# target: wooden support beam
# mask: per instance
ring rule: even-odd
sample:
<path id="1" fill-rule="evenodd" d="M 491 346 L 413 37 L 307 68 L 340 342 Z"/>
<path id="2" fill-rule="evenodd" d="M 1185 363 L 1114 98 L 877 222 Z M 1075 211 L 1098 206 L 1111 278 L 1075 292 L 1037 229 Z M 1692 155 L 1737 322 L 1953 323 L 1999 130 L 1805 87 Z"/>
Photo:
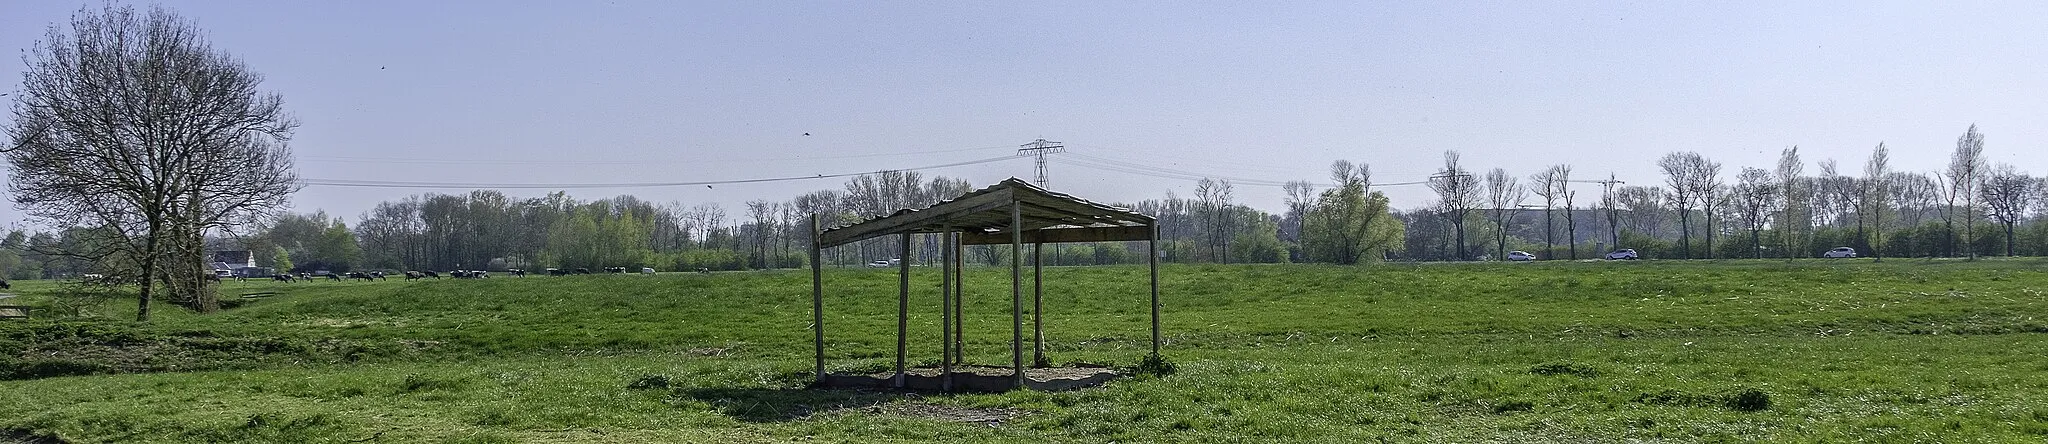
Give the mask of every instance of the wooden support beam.
<path id="1" fill-rule="evenodd" d="M 813 283 L 813 305 L 814 317 L 812 326 L 815 333 L 814 339 L 815 349 L 815 376 L 817 382 L 822 383 L 825 379 L 824 334 L 822 300 L 822 248 L 819 241 L 820 223 L 819 216 L 815 214 L 810 217 L 811 245 L 810 254 Z"/>
<path id="2" fill-rule="evenodd" d="M 964 251 L 964 245 L 957 241 L 953 244 L 954 252 L 954 266 L 956 274 L 954 293 L 955 297 L 953 322 L 952 326 L 954 330 L 953 341 L 955 364 L 964 364 L 964 298 L 965 294 L 964 283 L 966 279 Z"/>
<path id="3" fill-rule="evenodd" d="M 1159 257 L 1157 244 L 1158 240 L 1156 224 L 1152 230 L 1152 234 L 1148 242 L 1148 261 L 1150 272 L 1150 291 L 1151 295 L 1150 306 L 1151 320 L 1152 354 L 1156 356 L 1160 354 L 1161 342 L 1160 310 L 1158 261 Z"/>
<path id="4" fill-rule="evenodd" d="M 1034 355 L 1032 363 L 1033 367 L 1047 367 L 1051 364 L 1045 354 L 1045 350 L 1042 317 L 1043 306 L 1042 301 L 1043 251 L 1045 244 L 1036 242 L 1033 246 L 1033 275 L 1032 314 Z"/>
<path id="5" fill-rule="evenodd" d="M 1022 290 L 1021 249 L 1023 242 L 1021 222 L 1021 205 L 1013 203 L 1011 214 L 1012 219 L 1011 230 L 1012 241 L 1011 256 L 1013 309 L 1012 316 L 1013 342 L 1012 346 L 1013 362 L 1013 380 L 1015 387 L 1025 388 L 1025 380 L 1022 347 Z"/>
<path id="6" fill-rule="evenodd" d="M 899 269 L 899 307 L 897 349 L 894 386 L 899 389 L 904 387 L 905 379 L 907 347 L 907 336 L 910 289 L 911 243 L 913 234 L 906 232 L 901 235 L 900 252 L 898 257 Z"/>
<path id="7" fill-rule="evenodd" d="M 1116 226 L 1114 227 L 1095 227 L 1053 228 L 1030 231 L 1023 236 L 1024 241 L 1036 243 L 1103 242 L 1108 241 L 1144 241 L 1152 239 L 1152 228 L 1148 226 Z M 963 235 L 963 243 L 969 245 L 985 245 L 1011 243 L 1013 235 L 969 231 Z"/>
<path id="8" fill-rule="evenodd" d="M 954 304 L 953 282 L 957 277 L 953 270 L 953 250 L 956 240 L 953 233 L 942 233 L 941 255 L 942 319 L 940 326 L 942 333 L 942 354 L 940 384 L 941 392 L 950 392 L 952 388 L 953 338 L 952 329 Z"/>

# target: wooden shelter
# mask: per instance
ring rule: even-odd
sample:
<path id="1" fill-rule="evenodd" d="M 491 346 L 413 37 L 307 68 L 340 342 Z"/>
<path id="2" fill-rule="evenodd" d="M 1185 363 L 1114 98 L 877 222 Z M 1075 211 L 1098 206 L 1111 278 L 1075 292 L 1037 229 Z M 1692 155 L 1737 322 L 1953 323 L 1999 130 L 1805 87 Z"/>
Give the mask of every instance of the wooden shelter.
<path id="1" fill-rule="evenodd" d="M 943 358 L 935 380 L 940 391 L 958 388 L 954 366 L 962 354 L 960 298 L 963 245 L 1011 244 L 1012 342 L 1011 374 L 1000 385 L 975 389 L 1003 389 L 1038 386 L 1026 379 L 1023 328 L 1024 297 L 1022 245 L 1069 242 L 1144 241 L 1148 243 L 1152 353 L 1157 356 L 1160 346 L 1157 237 L 1156 218 L 1041 188 L 1019 179 L 1013 178 L 922 209 L 904 209 L 890 215 L 842 227 L 823 229 L 815 215 L 812 220 L 813 301 L 817 381 L 822 385 L 834 385 L 825 370 L 825 345 L 824 288 L 821 264 L 823 249 L 895 234 L 903 238 L 899 269 L 898 328 L 895 372 L 887 385 L 899 389 L 922 384 L 906 384 L 906 363 L 910 290 L 910 243 L 912 234 L 938 234 L 944 238 L 941 297 Z M 1042 330 L 1042 270 L 1038 256 L 1040 248 L 1033 248 L 1032 296 L 1034 364 L 1045 364 Z"/>

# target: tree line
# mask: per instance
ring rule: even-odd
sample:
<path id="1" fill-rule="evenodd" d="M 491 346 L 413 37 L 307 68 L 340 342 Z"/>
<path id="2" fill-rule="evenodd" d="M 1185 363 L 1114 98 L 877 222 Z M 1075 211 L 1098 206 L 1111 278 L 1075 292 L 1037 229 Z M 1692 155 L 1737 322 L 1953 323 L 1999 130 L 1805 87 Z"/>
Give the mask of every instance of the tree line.
<path id="1" fill-rule="evenodd" d="M 1175 195 L 1120 205 L 1158 218 L 1162 259 L 1168 262 L 1357 264 L 1371 262 L 1500 259 L 1510 250 L 1534 251 L 1542 259 L 1597 258 L 1605 249 L 1630 248 L 1654 258 L 1811 258 L 1832 247 L 1847 246 L 1874 257 L 1951 257 L 2048 254 L 2048 182 L 1983 160 L 1984 135 L 1972 125 L 1959 140 L 1946 169 L 1928 172 L 1901 171 L 1890 166 L 1890 149 L 1880 143 L 1862 163 L 1861 175 L 1850 175 L 1834 160 L 1816 162 L 1810 175 L 1797 147 L 1786 148 L 1773 168 L 1743 167 L 1729 178 L 1720 163 L 1694 152 L 1669 153 L 1656 163 L 1664 183 L 1625 185 L 1616 180 L 1575 180 L 1570 165 L 1551 165 L 1523 179 L 1500 168 L 1474 175 L 1453 150 L 1427 184 L 1439 197 L 1428 206 L 1397 211 L 1372 182 L 1369 164 L 1333 161 L 1327 183 L 1289 182 L 1284 212 L 1268 213 L 1236 202 L 1234 185 L 1223 179 L 1201 179 L 1189 198 Z M 806 267 L 810 216 L 816 214 L 829 226 L 847 225 L 952 198 L 973 189 L 966 180 L 894 170 L 852 178 L 836 189 L 819 190 L 779 201 L 753 200 L 735 215 L 716 204 L 653 203 L 629 195 L 585 201 L 560 192 L 520 200 L 489 189 L 459 194 L 423 194 L 380 204 L 353 222 L 321 213 L 280 215 L 245 236 L 215 236 L 207 241 L 212 249 L 249 249 L 261 265 L 294 271 L 643 267 L 665 270 L 737 270 Z M 76 228 L 46 233 L 15 231 L 0 243 L 0 275 L 23 278 L 75 275 L 109 267 L 110 261 L 61 252 L 83 249 L 118 233 L 100 228 Z M 1052 246 L 1043 255 L 1050 265 L 1142 263 L 1143 243 L 1108 242 Z M 825 266 L 852 266 L 896 256 L 899 239 L 887 236 L 828 251 Z M 1007 246 L 975 246 L 968 259 L 998 266 L 1008 259 Z M 936 238 L 917 237 L 913 262 L 939 256 Z"/>

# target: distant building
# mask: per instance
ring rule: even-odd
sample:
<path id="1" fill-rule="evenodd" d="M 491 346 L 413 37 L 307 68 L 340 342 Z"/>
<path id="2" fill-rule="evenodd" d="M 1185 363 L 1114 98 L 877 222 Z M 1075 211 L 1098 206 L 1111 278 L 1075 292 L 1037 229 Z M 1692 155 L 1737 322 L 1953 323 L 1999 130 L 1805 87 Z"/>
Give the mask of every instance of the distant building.
<path id="1" fill-rule="evenodd" d="M 213 258 L 212 262 L 226 265 L 222 266 L 216 266 L 217 269 L 230 269 L 244 267 L 255 267 L 256 263 L 252 252 L 247 250 L 225 250 L 213 252 Z"/>

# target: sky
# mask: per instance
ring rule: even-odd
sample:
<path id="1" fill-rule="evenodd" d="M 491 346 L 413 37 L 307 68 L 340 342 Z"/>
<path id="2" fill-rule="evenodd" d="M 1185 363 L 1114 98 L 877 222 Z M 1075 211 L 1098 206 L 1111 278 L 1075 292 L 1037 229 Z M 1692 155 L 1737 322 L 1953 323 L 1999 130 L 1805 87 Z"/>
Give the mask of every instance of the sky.
<path id="1" fill-rule="evenodd" d="M 1524 179 L 1552 164 L 1571 165 L 1576 180 L 1617 178 L 1635 186 L 1663 182 L 1654 161 L 1671 152 L 1694 151 L 1722 164 L 1728 181 L 1743 167 L 1771 168 L 1782 150 L 1797 145 L 1811 175 L 1829 158 L 1854 175 L 1880 141 L 1890 149 L 1893 169 L 1926 172 L 1944 167 L 1958 137 L 1973 123 L 1986 135 L 1987 158 L 2039 176 L 2048 169 L 2048 2 L 925 2 L 768 2 L 166 1 L 160 4 L 196 22 L 214 44 L 261 74 L 301 125 L 291 142 L 300 176 L 316 181 L 294 197 L 293 212 L 325 211 L 353 222 L 379 202 L 475 188 L 348 187 L 317 184 L 353 181 L 535 185 L 598 185 L 564 190 L 583 200 L 626 194 L 687 206 L 715 202 L 737 215 L 750 200 L 784 201 L 808 191 L 843 188 L 843 174 L 949 165 L 921 173 L 966 179 L 977 186 L 1036 175 L 1032 159 L 1016 156 L 1020 145 L 1040 139 L 1062 142 L 1067 152 L 1049 155 L 1049 187 L 1099 202 L 1192 196 L 1197 176 L 1232 179 L 1237 201 L 1270 212 L 1282 212 L 1285 180 L 1324 182 L 1332 160 L 1369 163 L 1377 183 L 1419 182 L 1441 168 L 1445 151 L 1458 151 L 1468 171 L 1501 168 Z M 17 91 L 28 50 L 88 2 L 0 1 L 0 46 L 17 56 L 0 61 L 0 94 Z M 1422 185 L 1380 186 L 1400 209 L 1424 207 L 1435 197 Z M 1599 184 L 1578 183 L 1579 203 L 1597 202 Z M 502 189 L 518 198 L 546 194 L 546 187 Z M 19 223 L 21 211 L 0 207 L 0 222 Z M 740 184 L 755 178 L 812 178 Z M 621 188 L 610 184 L 694 184 Z"/>

